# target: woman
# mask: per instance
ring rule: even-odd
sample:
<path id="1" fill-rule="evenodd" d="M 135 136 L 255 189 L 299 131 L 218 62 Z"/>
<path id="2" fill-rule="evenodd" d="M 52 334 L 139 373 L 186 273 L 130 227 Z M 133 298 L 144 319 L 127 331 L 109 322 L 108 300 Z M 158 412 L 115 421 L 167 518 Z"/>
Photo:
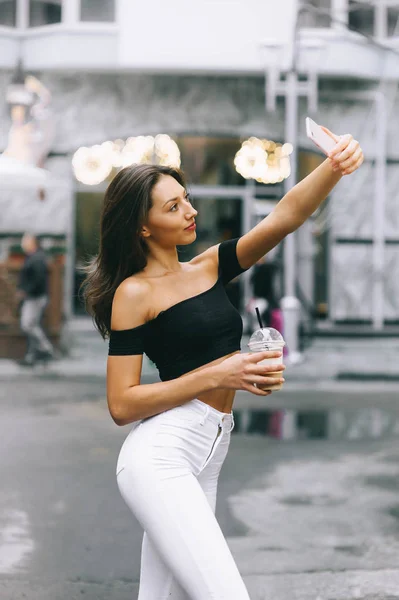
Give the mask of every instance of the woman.
<path id="1" fill-rule="evenodd" d="M 107 189 L 101 220 L 100 250 L 86 280 L 85 293 L 87 304 L 103 337 L 110 337 L 107 370 L 107 395 L 110 414 L 117 425 L 134 424 L 120 451 L 116 472 L 120 493 L 144 529 L 139 600 L 184 599 L 206 600 L 211 599 L 245 600 L 249 596 L 214 514 L 218 476 L 227 452 L 234 423 L 232 409 L 236 389 L 266 397 L 271 392 L 260 389 L 277 381 L 267 374 L 277 368 L 257 365 L 263 358 L 281 355 L 275 352 L 240 353 L 241 317 L 228 300 L 224 285 L 253 265 L 287 235 L 297 229 L 316 209 L 344 174 L 352 173 L 364 160 L 358 143 L 349 134 L 335 139 L 337 144 L 325 162 L 284 196 L 270 215 L 243 236 L 211 247 L 188 262 L 179 262 L 176 246 L 192 243 L 196 239 L 195 225 L 196 209 L 192 206 L 181 172 L 171 168 L 143 165 L 128 167 L 118 173 Z M 161 382 L 140 384 L 143 352 L 158 366 Z"/>

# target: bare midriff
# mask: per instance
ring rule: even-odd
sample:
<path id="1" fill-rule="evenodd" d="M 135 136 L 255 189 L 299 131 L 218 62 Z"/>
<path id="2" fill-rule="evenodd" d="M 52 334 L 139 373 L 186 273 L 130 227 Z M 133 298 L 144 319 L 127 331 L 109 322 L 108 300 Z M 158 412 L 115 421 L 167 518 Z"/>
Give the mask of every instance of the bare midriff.
<path id="1" fill-rule="evenodd" d="M 217 388 L 219 389 L 211 390 L 200 394 L 196 397 L 201 401 L 224 413 L 231 413 L 235 396 L 236 390 L 227 388 Z M 225 356 L 219 358 L 193 370 L 185 374 L 186 376 L 190 373 L 198 372 L 205 368 L 219 364 L 225 359 L 240 352 L 236 351 Z"/>

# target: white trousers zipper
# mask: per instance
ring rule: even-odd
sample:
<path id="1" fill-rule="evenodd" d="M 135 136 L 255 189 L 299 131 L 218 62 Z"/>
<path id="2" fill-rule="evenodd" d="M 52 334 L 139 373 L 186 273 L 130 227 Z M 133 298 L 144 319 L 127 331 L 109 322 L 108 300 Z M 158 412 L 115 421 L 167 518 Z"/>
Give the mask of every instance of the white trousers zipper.
<path id="1" fill-rule="evenodd" d="M 203 468 L 205 467 L 211 456 L 214 450 L 215 446 L 216 443 L 222 432 L 222 427 L 219 423 L 218 425 L 218 431 L 216 437 L 213 442 L 211 450 L 208 456 L 205 461 Z"/>

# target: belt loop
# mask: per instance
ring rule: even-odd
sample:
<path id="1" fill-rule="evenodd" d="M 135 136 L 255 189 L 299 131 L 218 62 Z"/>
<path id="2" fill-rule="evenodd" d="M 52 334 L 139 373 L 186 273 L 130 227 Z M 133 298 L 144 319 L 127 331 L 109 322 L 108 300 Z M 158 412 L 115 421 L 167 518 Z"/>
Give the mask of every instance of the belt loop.
<path id="1" fill-rule="evenodd" d="M 210 410 L 208 404 L 205 409 L 205 413 L 201 419 L 200 422 L 201 425 L 204 425 L 207 418 Z"/>

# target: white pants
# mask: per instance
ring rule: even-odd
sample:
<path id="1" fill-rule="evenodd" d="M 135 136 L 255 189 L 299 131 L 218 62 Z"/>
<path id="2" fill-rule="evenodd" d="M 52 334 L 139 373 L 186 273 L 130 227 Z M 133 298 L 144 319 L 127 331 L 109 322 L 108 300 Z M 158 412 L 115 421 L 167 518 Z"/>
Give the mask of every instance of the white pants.
<path id="1" fill-rule="evenodd" d="M 117 464 L 117 482 L 121 495 L 138 520 L 145 531 L 142 546 L 139 600 L 250 600 L 246 588 L 215 516 L 216 497 L 219 472 L 226 456 L 234 423 L 233 414 L 222 413 L 197 399 L 144 420 L 137 427 L 132 429 L 121 448 Z"/>

